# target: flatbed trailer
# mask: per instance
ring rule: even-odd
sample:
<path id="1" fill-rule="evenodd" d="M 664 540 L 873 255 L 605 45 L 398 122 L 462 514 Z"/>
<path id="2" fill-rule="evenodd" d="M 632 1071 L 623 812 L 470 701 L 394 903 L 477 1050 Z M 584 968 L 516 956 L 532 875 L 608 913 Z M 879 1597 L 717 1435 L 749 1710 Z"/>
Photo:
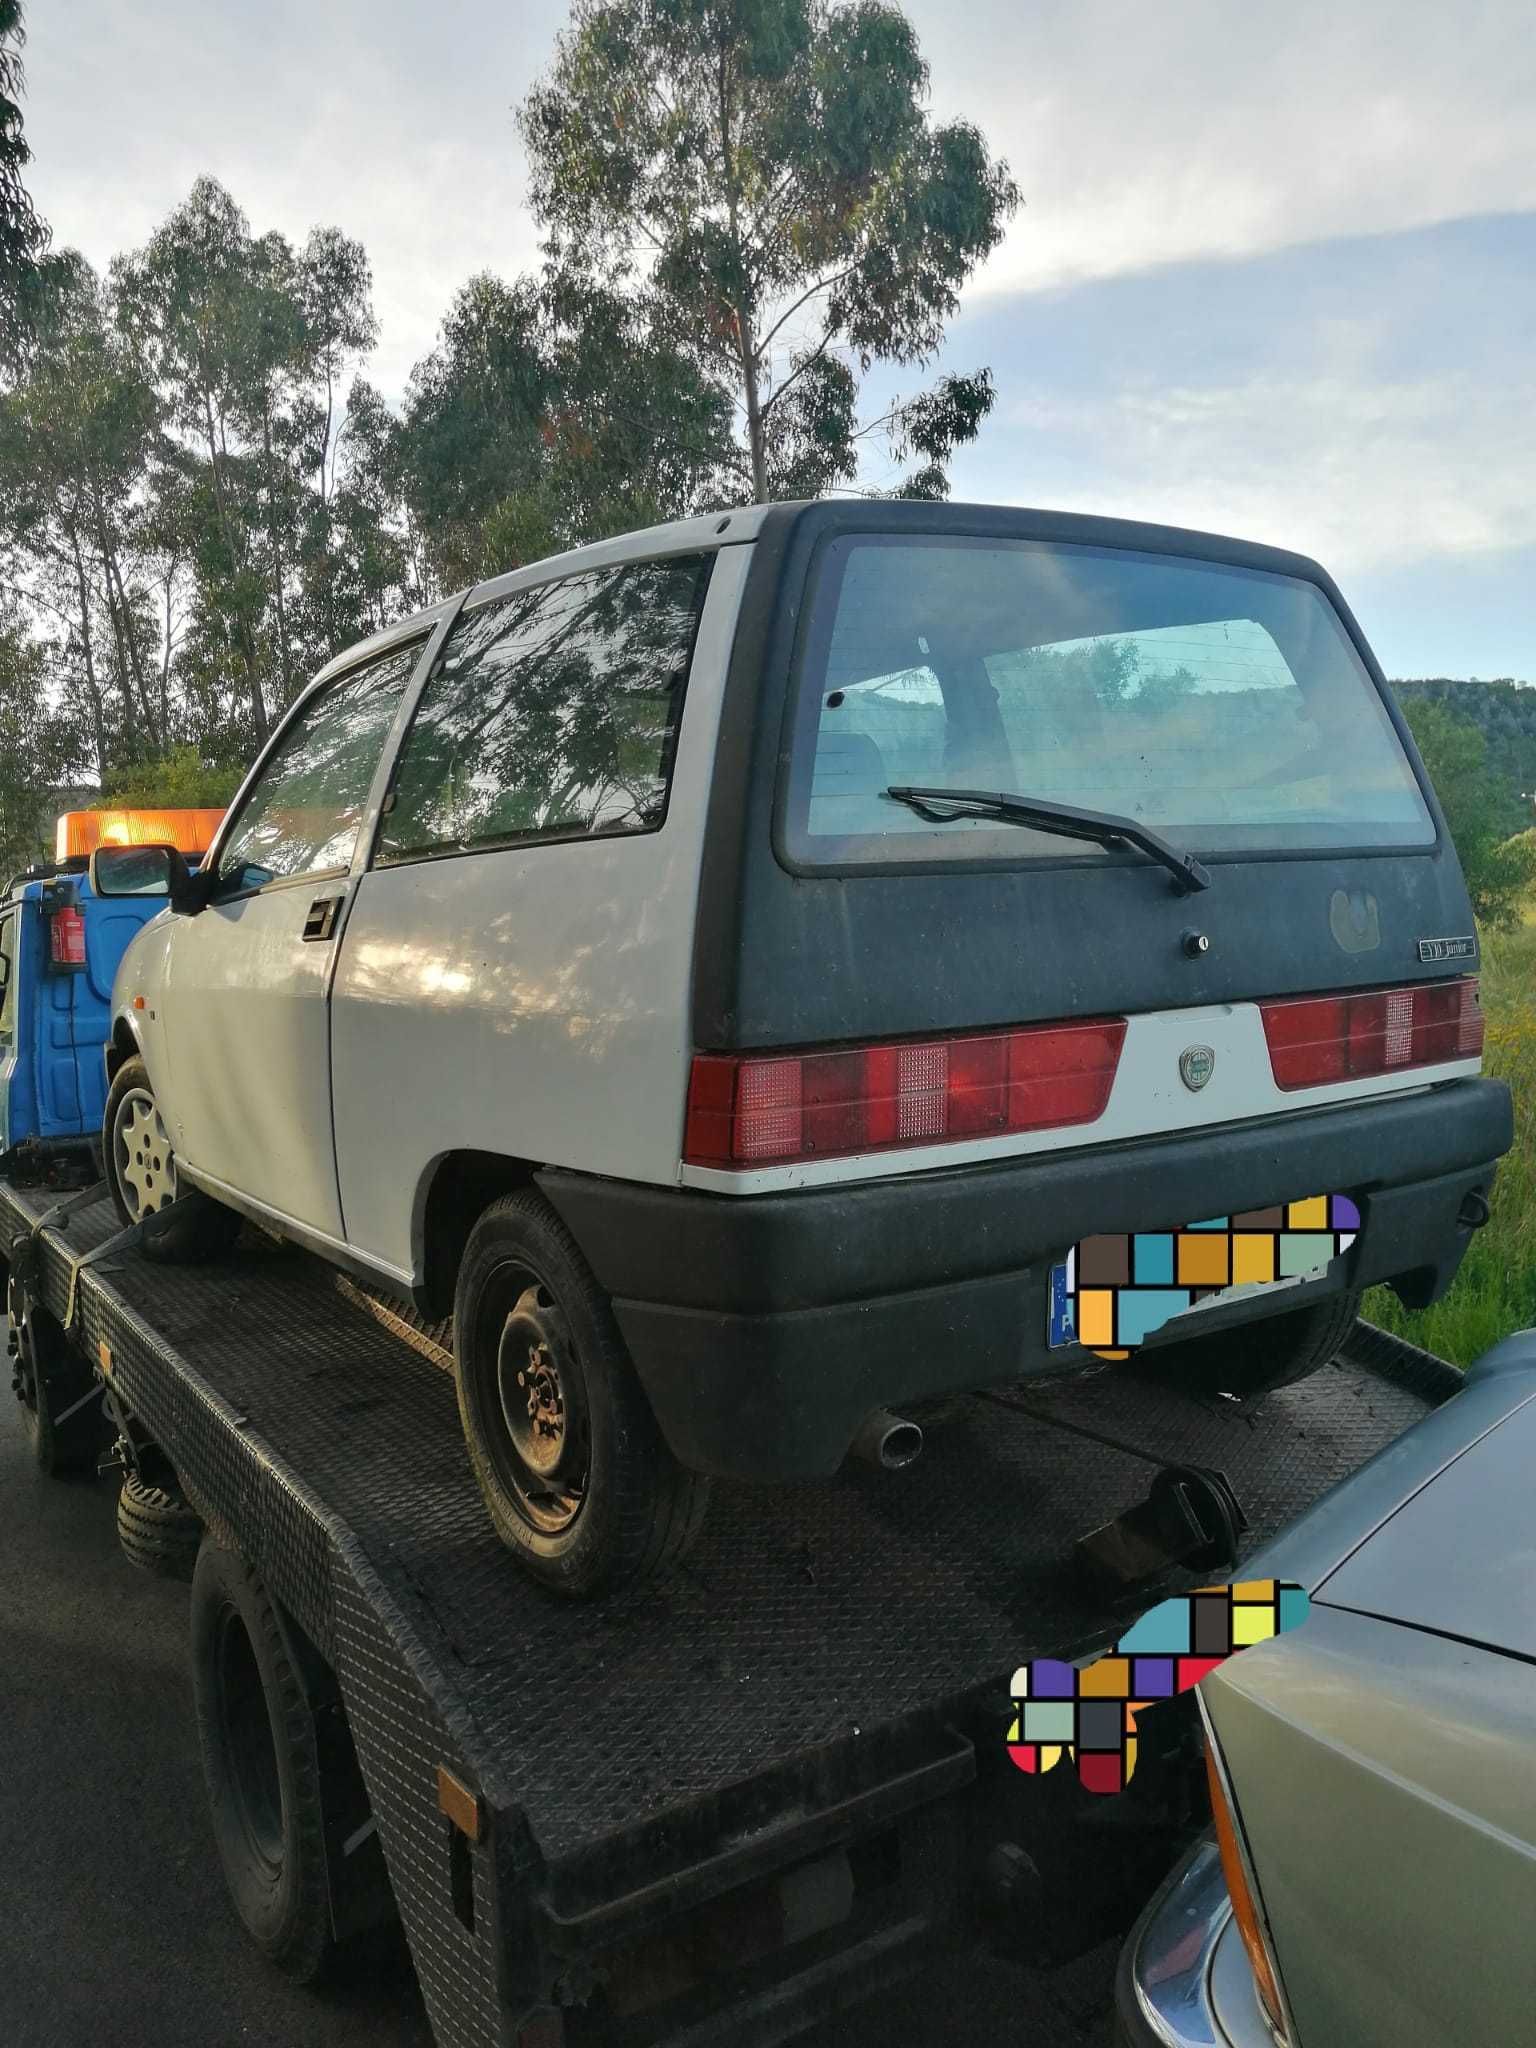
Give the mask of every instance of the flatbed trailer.
<path id="1" fill-rule="evenodd" d="M 1120 1366 L 957 1404 L 910 1471 L 851 1469 L 835 1483 L 718 1489 L 701 1549 L 666 1584 L 585 1606 L 557 1602 L 522 1576 L 492 1534 L 465 1459 L 443 1337 L 367 1298 L 308 1256 L 252 1232 L 219 1264 L 167 1269 L 122 1238 L 107 1202 L 0 1185 L 0 1252 L 31 1316 L 60 1340 L 55 1413 L 95 1403 L 164 1457 L 212 1538 L 250 1562 L 289 1620 L 327 1775 L 326 1853 L 332 1926 L 344 1936 L 398 1909 L 436 2038 L 445 2048 L 778 2042 L 918 1968 L 942 1946 L 981 1941 L 1026 1960 L 1074 1953 L 1126 1921 L 1200 1818 L 1179 1702 L 1142 1717 L 1139 1771 L 1126 1794 L 1096 1800 L 1065 1769 L 1030 1779 L 1007 1760 L 1008 1676 L 1027 1657 L 1099 1650 L 1151 1601 L 1199 1576 L 1172 1568 L 1155 1586 L 1089 1573 L 1077 1539 L 1137 1508 L 1152 1466 L 1219 1470 L 1247 1514 L 1236 1561 L 1455 1389 L 1451 1368 L 1360 1327 L 1335 1364 L 1256 1409 L 1180 1397 Z"/>

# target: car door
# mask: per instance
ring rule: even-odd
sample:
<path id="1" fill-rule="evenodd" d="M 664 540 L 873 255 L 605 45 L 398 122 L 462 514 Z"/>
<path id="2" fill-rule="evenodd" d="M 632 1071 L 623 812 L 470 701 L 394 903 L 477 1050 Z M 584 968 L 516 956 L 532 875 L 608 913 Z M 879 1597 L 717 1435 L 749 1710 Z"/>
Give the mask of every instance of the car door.
<path id="1" fill-rule="evenodd" d="M 277 738 L 213 850 L 217 878 L 211 903 L 199 913 L 176 918 L 162 997 L 167 1072 L 156 1079 L 179 1158 L 191 1177 L 332 1240 L 342 1236 L 332 1132 L 328 1000 L 334 960 L 351 890 L 350 867 L 385 741 L 427 640 L 415 637 L 331 681 L 304 701 Z"/>

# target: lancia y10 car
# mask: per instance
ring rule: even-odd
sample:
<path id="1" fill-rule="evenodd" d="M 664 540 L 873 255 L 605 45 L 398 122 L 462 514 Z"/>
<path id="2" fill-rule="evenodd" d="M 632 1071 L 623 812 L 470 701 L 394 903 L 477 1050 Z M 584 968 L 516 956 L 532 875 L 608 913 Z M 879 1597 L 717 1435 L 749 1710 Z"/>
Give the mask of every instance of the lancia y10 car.
<path id="1" fill-rule="evenodd" d="M 1196 533 L 1018 510 L 867 502 L 752 507 L 613 539 L 492 580 L 341 655 L 297 698 L 249 776 L 196 876 L 170 848 L 150 857 L 169 903 L 125 955 L 116 985 L 104 1149 L 124 1222 L 157 1214 L 159 1257 L 216 1252 L 245 1216 L 452 1325 L 468 1453 L 498 1531 L 545 1582 L 572 1595 L 644 1576 L 688 1545 L 712 1474 L 766 1482 L 833 1474 L 857 1441 L 909 1455 L 920 1404 L 1089 1360 L 1059 1301 L 1066 1264 L 1083 1239 L 1259 1219 L 1300 1198 L 1345 1197 L 1360 1228 L 1321 1269 L 1220 1287 L 1157 1329 L 1126 1365 L 1250 1399 L 1327 1361 L 1373 1281 L 1424 1304 L 1451 1281 L 1511 1134 L 1507 1090 L 1481 1075 L 1474 918 L 1441 813 L 1378 667 L 1327 574 L 1309 559 Z M 97 855 L 96 888 L 145 887 L 145 849 Z"/>

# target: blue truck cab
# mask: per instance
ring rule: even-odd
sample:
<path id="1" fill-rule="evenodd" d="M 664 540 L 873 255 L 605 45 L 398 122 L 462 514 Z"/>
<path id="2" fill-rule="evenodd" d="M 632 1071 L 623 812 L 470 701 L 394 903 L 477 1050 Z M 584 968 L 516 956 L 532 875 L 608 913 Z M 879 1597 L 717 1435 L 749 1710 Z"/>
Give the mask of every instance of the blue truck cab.
<path id="1" fill-rule="evenodd" d="M 184 850 L 194 865 L 220 813 L 131 814 L 73 813 L 59 820 L 59 858 L 18 874 L 0 896 L 0 1154 L 8 1178 L 67 1182 L 95 1175 L 106 1091 L 103 1049 L 111 1033 L 111 996 L 116 967 L 134 934 L 165 907 L 163 897 L 98 898 L 89 886 L 88 850 L 64 851 L 88 838 L 169 837 L 159 820 L 176 817 Z M 189 829 L 185 820 L 208 821 Z"/>

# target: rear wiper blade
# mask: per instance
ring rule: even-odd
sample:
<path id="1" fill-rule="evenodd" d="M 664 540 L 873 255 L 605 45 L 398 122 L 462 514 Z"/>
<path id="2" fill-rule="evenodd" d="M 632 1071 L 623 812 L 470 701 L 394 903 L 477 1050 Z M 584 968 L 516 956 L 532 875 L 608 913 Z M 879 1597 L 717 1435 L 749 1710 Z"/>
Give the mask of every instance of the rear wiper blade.
<path id="1" fill-rule="evenodd" d="M 1179 849 L 1150 827 L 1123 816 L 1010 793 L 893 784 L 881 794 L 904 804 L 932 822 L 946 822 L 963 817 L 987 818 L 1031 827 L 1044 832 L 1108 845 L 1127 843 L 1136 846 L 1167 868 L 1182 893 L 1192 893 L 1210 887 L 1211 873 L 1195 858 Z"/>

